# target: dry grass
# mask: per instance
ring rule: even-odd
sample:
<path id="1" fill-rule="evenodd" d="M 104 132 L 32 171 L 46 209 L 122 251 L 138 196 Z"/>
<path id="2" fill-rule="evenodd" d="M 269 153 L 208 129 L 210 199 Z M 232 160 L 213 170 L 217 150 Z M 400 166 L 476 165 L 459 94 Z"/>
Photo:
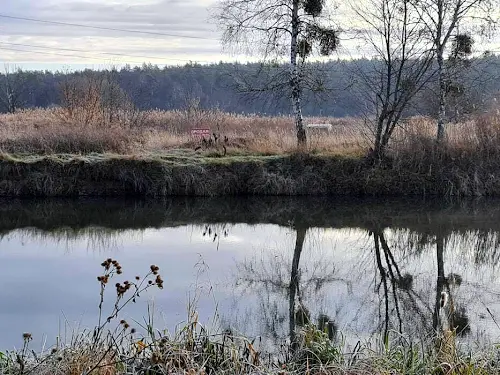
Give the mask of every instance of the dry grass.
<path id="1" fill-rule="evenodd" d="M 242 152 L 269 155 L 293 152 L 296 147 L 296 139 L 293 118 L 284 116 L 276 117 L 263 117 L 255 115 L 243 115 L 223 113 L 215 110 L 157 111 L 146 111 L 141 113 L 140 121 L 133 125 L 120 123 L 103 124 L 99 120 L 84 124 L 80 121 L 68 119 L 63 109 L 46 109 L 25 110 L 14 114 L 0 114 L 0 151 L 11 153 L 35 153 L 39 154 L 109 152 L 124 154 L 181 149 L 194 149 L 202 145 L 200 138 L 191 136 L 190 130 L 194 128 L 208 128 L 222 138 L 229 154 Z M 306 123 L 331 123 L 334 127 L 330 134 L 310 134 L 309 151 L 316 152 L 342 154 L 360 152 L 368 147 L 367 139 L 363 135 L 362 123 L 355 119 L 307 118 Z"/>
<path id="2" fill-rule="evenodd" d="M 189 195 L 204 196 L 249 194 L 264 195 L 426 195 L 449 196 L 500 196 L 500 115 L 496 112 L 478 115 L 462 123 L 448 125 L 447 141 L 439 146 L 435 141 L 435 124 L 432 119 L 419 117 L 408 119 L 395 132 L 386 160 L 379 165 L 368 158 L 370 128 L 360 119 L 308 118 L 305 123 L 333 123 L 332 133 L 309 134 L 308 154 L 296 153 L 296 141 L 292 118 L 247 116 L 195 109 L 180 111 L 114 112 L 124 122 L 110 121 L 95 115 L 83 125 L 77 119 L 64 116 L 63 109 L 21 111 L 13 115 L 0 115 L 0 172 L 4 173 L 0 185 L 0 195 L 40 195 L 51 196 L 96 195 Z M 210 128 L 214 134 L 205 142 L 191 135 L 190 130 L 197 127 Z"/>
<path id="3" fill-rule="evenodd" d="M 229 155 L 247 154 L 268 155 L 288 154 L 296 151 L 296 139 L 293 118 L 288 116 L 270 117 L 224 113 L 217 110 L 205 110 L 194 108 L 182 111 L 152 111 L 124 113 L 111 122 L 98 116 L 91 121 L 82 121 L 83 115 L 69 117 L 63 108 L 23 110 L 15 114 L 0 114 L 0 151 L 7 153 L 21 153 L 42 154 L 65 153 L 81 154 L 110 152 L 120 154 L 137 154 L 155 152 L 167 152 L 178 149 L 196 150 L 207 153 L 219 152 L 223 145 Z M 306 123 L 329 123 L 333 125 L 333 132 L 309 132 L 308 151 L 312 153 L 358 156 L 365 155 L 371 145 L 370 127 L 360 118 L 305 118 Z M 447 128 L 447 148 L 461 152 L 480 151 L 485 157 L 500 147 L 500 115 L 493 110 L 490 114 L 478 115 L 463 123 L 449 124 Z M 427 157 L 436 132 L 435 120 L 416 116 L 406 121 L 396 131 L 390 147 L 391 155 L 397 159 L 401 156 L 408 157 L 408 152 Z M 193 128 L 208 128 L 220 138 L 212 146 L 202 144 L 201 138 L 190 135 Z"/>
<path id="4" fill-rule="evenodd" d="M 64 120 L 59 110 L 55 109 L 29 110 L 19 112 L 15 114 L 0 114 L 0 151 L 12 153 L 47 154 L 58 153 L 73 153 L 77 154 L 99 152 L 131 153 L 138 148 L 142 141 L 141 132 L 133 129 L 115 125 L 103 127 L 93 124 L 84 125 Z"/>

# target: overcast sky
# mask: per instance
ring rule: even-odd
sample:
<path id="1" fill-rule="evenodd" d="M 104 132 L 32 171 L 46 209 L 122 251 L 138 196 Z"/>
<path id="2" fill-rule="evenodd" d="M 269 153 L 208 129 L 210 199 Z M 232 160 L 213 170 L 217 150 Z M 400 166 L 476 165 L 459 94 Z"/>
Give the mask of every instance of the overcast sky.
<path id="1" fill-rule="evenodd" d="M 0 63 L 21 64 L 26 67 L 49 68 L 66 66 L 70 68 L 85 66 L 93 67 L 127 63 L 137 65 L 145 61 L 161 64 L 182 64 L 188 61 L 217 61 L 238 58 L 222 54 L 219 35 L 214 24 L 209 23 L 209 8 L 217 0 L 115 0 L 111 1 L 95 0 L 1 0 L 0 13 Z M 2 17 L 6 15 L 10 16 L 68 23 L 187 36 L 191 38 L 112 31 L 50 24 Z M 112 56 L 103 53 L 123 54 L 128 56 Z M 85 51 L 66 51 L 61 49 L 69 49 Z"/>
<path id="2" fill-rule="evenodd" d="M 220 32 L 210 17 L 210 8 L 219 0 L 0 0 L 0 63 L 31 69 L 72 69 L 108 67 L 112 65 L 141 65 L 144 61 L 160 65 L 164 64 L 177 65 L 192 61 L 203 63 L 225 61 L 241 61 L 252 60 L 247 56 L 223 53 L 220 41 Z M 105 28 L 132 30 L 171 35 L 153 35 L 38 22 L 35 20 L 77 24 Z"/>
<path id="3" fill-rule="evenodd" d="M 249 57 L 223 54 L 216 25 L 209 21 L 210 17 L 209 8 L 215 4 L 217 0 L 0 0 L 0 67 L 6 64 L 31 69 L 66 69 L 99 68 L 129 64 L 133 66 L 148 62 L 160 65 L 167 64 L 171 65 L 184 64 L 190 60 L 202 63 L 209 62 L 244 60 Z M 341 42 L 344 51 L 338 51 L 341 56 L 350 56 L 364 48 L 360 42 L 347 39 Z M 144 34 L 38 22 L 36 20 L 77 24 L 105 28 L 133 30 L 153 33 Z M 499 49 L 497 41 L 493 46 L 478 43 L 482 48 Z"/>

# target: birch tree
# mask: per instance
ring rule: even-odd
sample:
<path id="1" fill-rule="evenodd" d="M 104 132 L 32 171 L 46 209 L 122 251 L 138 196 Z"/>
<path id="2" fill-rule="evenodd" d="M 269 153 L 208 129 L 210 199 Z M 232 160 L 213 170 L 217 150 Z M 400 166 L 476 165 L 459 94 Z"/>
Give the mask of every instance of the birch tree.
<path id="1" fill-rule="evenodd" d="M 466 27 L 470 29 L 477 27 L 483 30 L 485 25 L 491 25 L 494 21 L 491 16 L 496 8 L 500 5 L 500 1 L 496 0 L 410 0 L 412 5 L 419 14 L 421 19 L 421 24 L 426 28 L 426 34 L 429 38 L 435 53 L 437 65 L 437 76 L 439 88 L 438 94 L 439 100 L 439 106 L 437 118 L 437 138 L 438 142 L 442 142 L 445 135 L 445 131 L 447 96 L 447 71 L 445 62 L 446 54 L 453 43 L 456 48 L 458 43 L 459 51 L 470 53 L 471 41 L 470 37 L 466 37 L 467 34 L 460 33 L 459 27 Z"/>
<path id="2" fill-rule="evenodd" d="M 307 141 L 303 118 L 301 101 L 304 88 L 304 66 L 306 58 L 315 52 L 326 57 L 337 48 L 338 42 L 337 30 L 325 25 L 324 18 L 325 10 L 325 0 L 221 0 L 216 10 L 216 19 L 223 31 L 223 44 L 227 46 L 241 48 L 248 54 L 258 54 L 266 60 L 289 56 L 289 72 L 280 79 L 288 85 L 290 90 L 298 144 L 299 148 L 305 148 Z"/>

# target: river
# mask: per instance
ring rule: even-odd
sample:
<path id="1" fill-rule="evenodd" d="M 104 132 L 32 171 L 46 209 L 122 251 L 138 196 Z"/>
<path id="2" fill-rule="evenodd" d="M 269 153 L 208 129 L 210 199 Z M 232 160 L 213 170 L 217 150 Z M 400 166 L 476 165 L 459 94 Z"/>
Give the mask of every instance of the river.
<path id="1" fill-rule="evenodd" d="M 68 342 L 77 333 L 94 327 L 97 322 L 100 286 L 96 277 L 102 274 L 101 262 L 108 258 L 119 260 L 124 274 L 115 276 L 106 291 L 104 309 L 109 312 L 115 299 L 114 282 L 146 275 L 152 263 L 159 266 L 164 283 L 164 289 L 151 288 L 134 303 L 127 305 L 119 315 L 140 331 L 152 315 L 155 327 L 173 334 L 185 323 L 190 312 L 196 311 L 199 321 L 212 331 L 226 330 L 260 340 L 263 345 L 281 345 L 300 327 L 302 316 L 324 326 L 333 340 L 343 340 L 349 344 L 377 339 L 387 333 L 416 338 L 431 335 L 436 326 L 436 309 L 442 292 L 447 292 L 454 307 L 452 321 L 462 341 L 474 344 L 496 342 L 500 335 L 500 236 L 500 200 L 449 202 L 391 199 L 366 200 L 317 198 L 177 198 L 157 200 L 101 199 L 2 200 L 0 208 L 0 349 L 22 347 L 22 334 L 27 331 L 33 335 L 32 347 L 36 352 L 59 341 Z M 289 312 L 294 311 L 306 311 L 305 315 Z"/>

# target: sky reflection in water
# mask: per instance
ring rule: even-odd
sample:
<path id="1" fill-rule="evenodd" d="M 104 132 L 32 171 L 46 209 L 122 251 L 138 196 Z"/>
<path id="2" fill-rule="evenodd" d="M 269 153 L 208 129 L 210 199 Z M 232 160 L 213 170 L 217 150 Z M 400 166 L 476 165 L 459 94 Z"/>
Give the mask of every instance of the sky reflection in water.
<path id="1" fill-rule="evenodd" d="M 123 318 L 141 321 L 147 313 L 146 303 L 155 303 L 157 325 L 172 330 L 186 319 L 188 301 L 196 300 L 201 321 L 213 326 L 213 316 L 219 316 L 216 326 L 263 338 L 275 344 L 287 339 L 290 333 L 289 295 L 292 271 L 298 274 L 294 302 L 307 308 L 313 321 L 323 314 L 351 341 L 364 340 L 395 329 L 410 335 L 426 335 L 432 332 L 436 295 L 445 290 L 451 292 L 464 340 L 496 341 L 500 335 L 500 331 L 487 310 L 500 319 L 499 245 L 496 202 L 458 206 L 422 206 L 413 212 L 411 203 L 401 204 L 388 213 L 386 202 L 354 205 L 348 202 L 337 204 L 333 201 L 276 199 L 265 202 L 249 201 L 234 209 L 220 209 L 220 201 L 207 200 L 187 201 L 170 201 L 160 209 L 154 204 L 125 201 L 55 202 L 18 202 L 6 208 L 0 221 L 3 236 L 0 245 L 0 348 L 21 347 L 23 332 L 32 332 L 35 348 L 42 345 L 44 336 L 51 345 L 57 336 L 68 336 L 70 332 L 92 327 L 97 322 L 100 264 L 107 256 L 119 260 L 124 270 L 123 279 L 145 274 L 153 262 L 160 266 L 165 285 L 164 291 L 153 290 L 125 310 Z M 108 300 L 112 302 L 114 290 L 111 286 Z M 317 208 L 326 206 L 321 216 Z M 65 216 L 69 222 L 63 227 Z"/>

